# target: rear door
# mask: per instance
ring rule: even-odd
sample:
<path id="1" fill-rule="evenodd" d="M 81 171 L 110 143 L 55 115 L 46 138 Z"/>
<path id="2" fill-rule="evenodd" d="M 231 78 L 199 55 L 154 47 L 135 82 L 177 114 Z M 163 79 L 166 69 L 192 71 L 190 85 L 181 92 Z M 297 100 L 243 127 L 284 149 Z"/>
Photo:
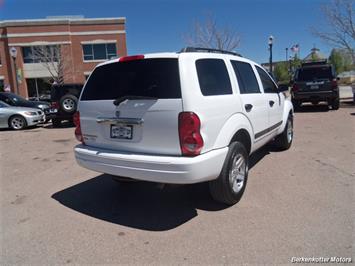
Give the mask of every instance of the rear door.
<path id="1" fill-rule="evenodd" d="M 182 104 L 178 63 L 178 58 L 151 58 L 105 64 L 96 68 L 85 85 L 79 104 L 82 131 L 85 142 L 88 146 L 92 146 L 126 152 L 172 155 L 181 155 L 178 131 L 178 116 L 182 109 Z"/>
<path id="2" fill-rule="evenodd" d="M 240 95 L 244 109 L 244 113 L 248 118 L 253 128 L 254 133 L 254 137 L 256 140 L 261 137 L 263 132 L 267 129 L 268 123 L 267 119 L 268 115 L 268 109 L 267 102 L 265 98 L 264 94 L 262 94 L 252 65 L 246 62 L 232 60 L 231 62 L 238 81 Z"/>

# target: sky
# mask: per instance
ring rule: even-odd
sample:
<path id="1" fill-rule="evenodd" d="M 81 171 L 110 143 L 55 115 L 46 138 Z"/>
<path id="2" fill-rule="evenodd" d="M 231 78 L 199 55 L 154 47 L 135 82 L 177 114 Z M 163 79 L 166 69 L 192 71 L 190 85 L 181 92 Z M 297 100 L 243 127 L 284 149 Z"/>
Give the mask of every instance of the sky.
<path id="1" fill-rule="evenodd" d="M 325 22 L 320 9 L 321 5 L 327 4 L 331 0 L 218 0 L 110 0 L 0 0 L 0 20 L 45 18 L 47 16 L 82 15 L 87 18 L 100 17 L 126 17 L 127 46 L 129 55 L 156 52 L 165 52 L 178 51 L 183 47 L 187 46 L 185 36 L 192 32 L 193 26 L 196 21 L 204 22 L 209 14 L 213 16 L 220 28 L 228 27 L 236 31 L 241 39 L 240 47 L 235 50 L 244 56 L 259 63 L 269 62 L 268 38 L 271 34 L 274 38 L 273 53 L 273 61 L 286 60 L 286 48 L 299 43 L 301 59 L 305 57 L 315 45 L 322 53 L 328 56 L 332 48 L 311 34 L 311 26 L 324 29 Z"/>

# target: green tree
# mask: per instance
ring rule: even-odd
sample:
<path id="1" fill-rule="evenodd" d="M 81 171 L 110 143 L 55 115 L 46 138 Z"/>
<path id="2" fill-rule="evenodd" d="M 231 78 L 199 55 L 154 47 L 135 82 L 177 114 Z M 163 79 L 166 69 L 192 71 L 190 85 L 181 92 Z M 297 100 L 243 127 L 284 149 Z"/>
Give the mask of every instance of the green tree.
<path id="1" fill-rule="evenodd" d="M 296 69 L 301 66 L 302 62 L 303 61 L 299 59 L 296 53 L 293 59 L 292 59 L 290 63 L 291 67 L 291 72 L 295 72 Z"/>
<path id="2" fill-rule="evenodd" d="M 334 66 L 336 73 L 340 73 L 344 71 L 344 61 L 342 55 L 340 53 L 333 49 L 329 58 L 330 63 Z"/>
<path id="3" fill-rule="evenodd" d="M 353 70 L 354 67 L 351 64 L 351 57 L 347 56 L 347 53 L 341 52 L 339 50 L 333 49 L 330 55 L 329 60 L 330 62 L 335 68 L 336 73 L 338 74 L 345 71 Z"/>
<path id="4" fill-rule="evenodd" d="M 274 74 L 277 81 L 281 83 L 285 83 L 289 82 L 290 78 L 289 69 L 289 64 L 286 62 L 279 62 L 281 63 L 277 63 L 274 70 Z"/>

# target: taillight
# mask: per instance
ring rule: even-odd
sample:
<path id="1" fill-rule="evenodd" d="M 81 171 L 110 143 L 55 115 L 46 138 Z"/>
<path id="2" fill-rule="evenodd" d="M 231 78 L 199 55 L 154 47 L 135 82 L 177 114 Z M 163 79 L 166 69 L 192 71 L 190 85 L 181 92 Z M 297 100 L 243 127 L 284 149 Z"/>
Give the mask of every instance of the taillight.
<path id="1" fill-rule="evenodd" d="M 133 56 L 129 56 L 121 57 L 119 60 L 119 62 L 124 62 L 138 60 L 144 59 L 144 55 L 135 55 Z"/>
<path id="2" fill-rule="evenodd" d="M 299 88 L 297 84 L 293 84 L 292 88 L 292 92 L 296 92 L 300 89 Z"/>
<path id="3" fill-rule="evenodd" d="M 51 104 L 51 108 L 55 109 L 59 109 L 59 103 L 57 102 L 52 102 Z"/>
<path id="4" fill-rule="evenodd" d="M 200 131 L 200 127 L 201 125 L 199 117 L 195 113 L 191 112 L 181 112 L 179 115 L 179 133 L 180 143 L 182 155 L 187 156 L 194 156 L 199 155 L 202 149 L 204 143 Z"/>
<path id="5" fill-rule="evenodd" d="M 333 90 L 336 90 L 338 87 L 337 80 L 335 79 L 333 79 L 331 83 L 331 86 Z"/>
<path id="6" fill-rule="evenodd" d="M 82 134 L 81 129 L 80 118 L 80 114 L 78 110 L 73 116 L 73 122 L 76 127 L 75 130 L 75 136 L 77 140 L 83 143 L 84 143 L 83 135 Z"/>

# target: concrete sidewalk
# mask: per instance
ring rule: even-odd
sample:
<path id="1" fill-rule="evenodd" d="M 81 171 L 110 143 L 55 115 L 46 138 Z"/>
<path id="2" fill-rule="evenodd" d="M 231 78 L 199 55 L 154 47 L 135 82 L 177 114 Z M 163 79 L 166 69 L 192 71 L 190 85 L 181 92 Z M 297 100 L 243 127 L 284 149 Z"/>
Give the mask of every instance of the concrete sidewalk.
<path id="1" fill-rule="evenodd" d="M 352 87 L 350 86 L 339 86 L 340 99 L 342 100 L 345 99 L 352 99 L 353 97 Z"/>

